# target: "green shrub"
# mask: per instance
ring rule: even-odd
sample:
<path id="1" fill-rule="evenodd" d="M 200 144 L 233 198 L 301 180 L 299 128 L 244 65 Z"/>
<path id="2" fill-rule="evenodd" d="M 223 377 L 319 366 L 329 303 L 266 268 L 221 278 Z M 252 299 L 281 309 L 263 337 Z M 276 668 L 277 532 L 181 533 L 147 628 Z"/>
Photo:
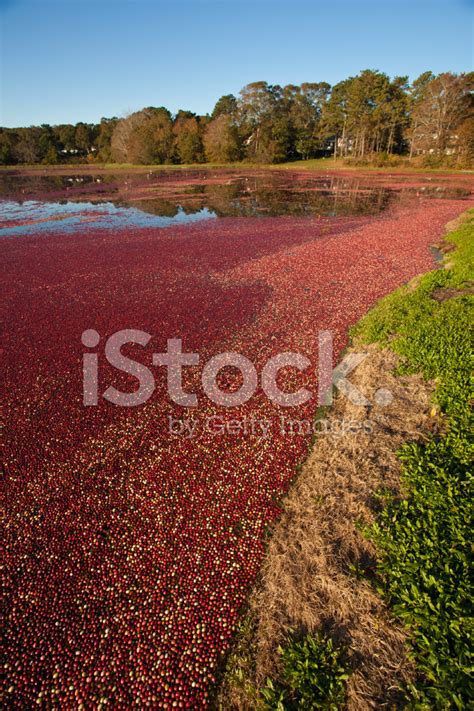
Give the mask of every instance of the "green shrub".
<path id="1" fill-rule="evenodd" d="M 343 649 L 334 645 L 331 638 L 320 634 L 316 636 L 308 635 L 301 640 L 291 639 L 285 648 L 280 650 L 284 681 L 277 684 L 268 679 L 266 687 L 261 690 L 261 696 L 263 700 L 263 708 L 282 711 L 322 709 L 337 710 L 343 706 L 346 693 L 347 667 L 343 660 Z"/>
<path id="2" fill-rule="evenodd" d="M 379 549 L 378 571 L 383 576 L 385 592 L 394 611 L 410 628 L 414 657 L 423 677 L 418 689 L 411 689 L 414 698 L 425 700 L 431 708 L 467 708 L 469 698 L 474 698 L 474 688 L 470 674 L 472 668 L 471 641 L 474 628 L 472 615 L 473 603 L 469 573 L 471 566 L 472 507 L 469 492 L 473 482 L 469 466 L 460 459 L 447 436 L 438 441 L 432 440 L 425 446 L 413 444 L 405 446 L 399 453 L 404 465 L 403 474 L 407 495 L 403 500 L 389 500 L 377 524 L 372 527 L 371 535 Z"/>
<path id="3" fill-rule="evenodd" d="M 472 295 L 445 292 L 445 300 L 435 300 L 431 293 L 436 289 L 464 289 L 474 277 L 474 211 L 470 211 L 467 221 L 448 237 L 458 248 L 449 254 L 450 268 L 425 275 L 415 289 L 404 287 L 380 302 L 353 331 L 364 341 L 388 343 L 402 358 L 401 371 L 419 372 L 436 383 L 435 397 L 446 422 L 444 436 L 431 438 L 423 444 L 407 443 L 399 453 L 403 466 L 404 499 L 387 498 L 385 509 L 369 533 L 377 544 L 379 561 L 378 569 L 383 579 L 383 588 L 394 610 L 410 629 L 413 656 L 422 675 L 421 683 L 410 689 L 413 705 L 422 708 L 467 708 L 474 697 L 471 648 L 474 630 L 472 586 L 468 583 L 472 562 L 472 507 L 471 500 L 473 448 L 472 431 Z"/>

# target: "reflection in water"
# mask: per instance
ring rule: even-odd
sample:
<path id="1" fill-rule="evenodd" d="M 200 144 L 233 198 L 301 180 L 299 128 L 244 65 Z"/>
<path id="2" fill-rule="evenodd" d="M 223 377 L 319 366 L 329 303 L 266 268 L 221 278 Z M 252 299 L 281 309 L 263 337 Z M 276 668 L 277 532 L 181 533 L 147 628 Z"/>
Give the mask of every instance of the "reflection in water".
<path id="1" fill-rule="evenodd" d="M 188 202 L 196 206 L 208 205 L 218 216 L 293 215 L 316 215 L 371 214 L 377 213 L 386 208 L 393 197 L 392 192 L 384 188 L 361 189 L 353 185 L 345 185 L 339 181 L 329 180 L 312 180 L 309 185 L 299 183 L 292 185 L 285 181 L 280 183 L 263 178 L 243 178 L 226 185 L 202 185 L 194 186 L 194 191 Z"/>
<path id="2" fill-rule="evenodd" d="M 95 228 L 123 228 L 166 227 L 173 224 L 181 224 L 217 217 L 214 213 L 205 208 L 192 213 L 187 213 L 181 208 L 174 209 L 172 215 L 153 215 L 133 207 L 118 207 L 109 202 L 104 203 L 78 202 L 50 202 L 28 201 L 21 203 L 10 201 L 1 202 L 2 223 L 0 221 L 0 236 L 7 235 L 48 232 L 71 232 L 90 224 Z"/>
<path id="3" fill-rule="evenodd" d="M 412 178 L 397 178 L 398 186 L 382 185 L 376 178 L 296 173 L 284 171 L 260 171 L 243 175 L 234 171 L 177 171 L 170 170 L 145 173 L 94 175 L 23 175 L 15 172 L 0 174 L 0 198 L 4 200 L 0 208 L 4 221 L 0 234 L 75 229 L 86 221 L 98 226 L 119 227 L 159 227 L 219 216 L 314 215 L 364 215 L 377 214 L 401 199 L 434 198 L 461 198 L 469 195 L 470 190 L 462 186 L 454 187 L 426 176 L 417 179 L 415 185 Z"/>

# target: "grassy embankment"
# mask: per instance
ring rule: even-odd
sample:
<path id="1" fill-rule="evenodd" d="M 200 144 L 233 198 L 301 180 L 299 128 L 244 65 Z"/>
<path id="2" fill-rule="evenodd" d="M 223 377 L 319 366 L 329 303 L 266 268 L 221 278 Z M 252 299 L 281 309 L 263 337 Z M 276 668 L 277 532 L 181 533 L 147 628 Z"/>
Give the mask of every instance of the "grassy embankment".
<path id="1" fill-rule="evenodd" d="M 448 167 L 436 167 L 424 166 L 418 163 L 403 159 L 399 161 L 388 161 L 375 165 L 370 163 L 359 165 L 349 160 L 342 158 L 327 157 L 270 164 L 262 164 L 243 161 L 231 163 L 156 164 L 147 165 L 123 163 L 101 163 L 97 162 L 70 164 L 24 164 L 0 166 L 0 172 L 13 171 L 36 171 L 49 174 L 74 172 L 91 173 L 104 171 L 112 173 L 119 172 L 179 171 L 186 170 L 209 170 L 220 169 L 248 171 L 253 170 L 301 170 L 313 172 L 330 171 L 345 171 L 356 172 L 372 171 L 390 174 L 397 173 L 436 173 L 459 174 L 473 173 L 473 170 Z"/>
<path id="2" fill-rule="evenodd" d="M 474 626 L 472 615 L 472 589 L 469 583 L 471 556 L 472 507 L 471 500 L 473 449 L 472 430 L 472 320 L 474 265 L 474 211 L 471 210 L 462 224 L 445 239 L 455 249 L 447 255 L 446 268 L 425 275 L 414 289 L 403 287 L 379 303 L 355 328 L 353 335 L 364 342 L 378 342 L 389 347 L 401 356 L 405 372 L 421 372 L 426 379 L 435 379 L 435 408 L 439 409 L 445 424 L 443 435 L 420 444 L 407 443 L 399 453 L 403 466 L 404 499 L 387 497 L 380 520 L 369 531 L 379 550 L 378 570 L 382 589 L 394 611 L 410 629 L 414 659 L 424 678 L 418 689 L 412 689 L 413 698 L 435 708 L 466 708 L 474 690 L 469 668 L 470 641 Z"/>
<path id="3" fill-rule="evenodd" d="M 381 300 L 352 331 L 354 345 L 373 343 L 398 354 L 400 377 L 407 373 L 421 373 L 425 379 L 436 382 L 432 414 L 438 419 L 437 434 L 424 433 L 417 443 L 407 442 L 399 452 L 402 468 L 401 494 L 378 492 L 382 508 L 376 522 L 363 531 L 376 544 L 377 556 L 376 574 L 372 581 L 397 617 L 404 623 L 409 633 L 409 654 L 416 666 L 415 680 L 404 689 L 405 706 L 425 709 L 467 708 L 474 692 L 470 675 L 470 641 L 473 629 L 472 592 L 469 586 L 469 572 L 472 550 L 470 539 L 472 516 L 470 493 L 473 446 L 470 430 L 472 423 L 471 341 L 474 264 L 474 210 L 470 210 L 457 228 L 446 237 L 445 268 L 429 273 Z M 282 674 L 278 681 L 268 679 L 264 688 L 250 690 L 255 707 L 275 709 L 344 708 L 346 679 L 351 672 L 351 650 L 335 646 L 332 639 L 320 633 L 288 640 L 279 650 Z M 240 662 L 238 657 L 229 659 L 228 670 Z"/>

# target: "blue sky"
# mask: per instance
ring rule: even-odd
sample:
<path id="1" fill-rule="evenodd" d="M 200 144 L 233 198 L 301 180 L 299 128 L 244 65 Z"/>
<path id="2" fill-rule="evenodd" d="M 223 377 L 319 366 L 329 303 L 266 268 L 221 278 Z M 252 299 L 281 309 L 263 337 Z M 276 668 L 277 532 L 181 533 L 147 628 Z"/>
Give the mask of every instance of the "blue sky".
<path id="1" fill-rule="evenodd" d="M 365 68 L 381 69 L 391 75 L 408 75 L 413 79 L 424 71 L 471 71 L 473 67 L 472 40 L 473 0 L 388 0 L 368 1 L 314 0 L 121 0 L 0 0 L 1 44 L 1 68 L 0 125 L 7 126 L 99 120 L 103 116 L 121 115 L 148 105 L 165 105 L 174 113 L 181 107 L 200 113 L 210 112 L 221 94 L 236 93 L 248 82 L 260 80 L 282 84 L 325 80 L 332 84 Z"/>

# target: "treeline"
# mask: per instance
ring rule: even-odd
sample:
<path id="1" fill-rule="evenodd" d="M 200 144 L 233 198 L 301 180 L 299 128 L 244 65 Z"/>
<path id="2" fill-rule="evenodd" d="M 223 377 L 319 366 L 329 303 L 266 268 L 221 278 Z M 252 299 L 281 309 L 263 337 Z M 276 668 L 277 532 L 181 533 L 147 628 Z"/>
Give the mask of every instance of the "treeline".
<path id="1" fill-rule="evenodd" d="M 99 124 L 45 125 L 14 129 L 0 128 L 0 164 L 30 163 L 102 162 L 154 164 L 250 161 L 264 163 L 273 163 L 330 155 L 360 162 L 382 159 L 392 156 L 422 157 L 427 162 L 469 165 L 474 156 L 474 73 L 464 74 L 443 73 L 437 76 L 427 71 L 410 84 L 407 77 L 391 78 L 379 71 L 366 70 L 331 87 L 326 82 L 281 86 L 261 81 L 244 86 L 237 98 L 231 94 L 219 98 L 211 115 L 200 116 L 188 111 L 180 111 L 174 116 L 165 108 L 148 107 L 122 118 L 103 118 Z"/>

